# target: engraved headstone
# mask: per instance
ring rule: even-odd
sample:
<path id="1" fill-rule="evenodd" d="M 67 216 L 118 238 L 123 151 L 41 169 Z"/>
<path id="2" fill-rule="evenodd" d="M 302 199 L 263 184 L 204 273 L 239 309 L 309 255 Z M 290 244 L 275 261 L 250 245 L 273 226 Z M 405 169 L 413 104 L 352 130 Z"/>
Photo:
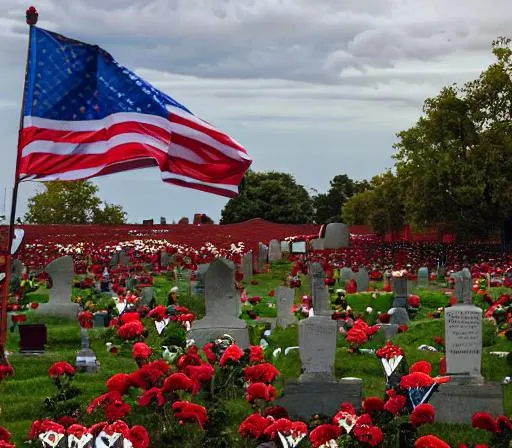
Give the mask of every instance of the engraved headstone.
<path id="1" fill-rule="evenodd" d="M 272 262 L 277 261 L 281 259 L 281 250 L 279 241 L 275 239 L 274 239 L 270 241 L 269 246 L 269 252 L 268 259 L 269 257 L 269 262 Z"/>
<path id="2" fill-rule="evenodd" d="M 205 274 L 205 306 L 206 314 L 203 319 L 193 322 L 191 331 L 188 334 L 189 338 L 194 340 L 197 345 L 201 346 L 226 334 L 232 336 L 240 347 L 245 348 L 249 347 L 249 336 L 246 321 L 239 318 L 241 308 L 241 304 L 239 294 L 235 287 L 234 266 L 226 260 L 220 258 L 213 261 Z"/>
<path id="3" fill-rule="evenodd" d="M 253 256 L 252 252 L 248 252 L 242 257 L 241 264 L 241 268 L 244 278 L 244 280 L 247 280 L 251 278 L 253 274 Z"/>
<path id="4" fill-rule="evenodd" d="M 49 301 L 40 305 L 36 311 L 40 314 L 65 317 L 72 319 L 76 319 L 79 310 L 79 306 L 71 301 L 72 291 L 72 284 L 74 273 L 73 258 L 70 256 L 65 256 L 52 261 L 46 268 L 46 272 L 50 275 L 52 282 L 52 286 L 49 290 Z"/>
<path id="5" fill-rule="evenodd" d="M 429 272 L 427 267 L 421 267 L 418 271 L 417 279 L 418 283 L 418 286 L 421 287 L 428 286 L 429 282 Z"/>
<path id="6" fill-rule="evenodd" d="M 349 247 L 349 235 L 348 228 L 345 224 L 341 223 L 331 223 L 326 226 L 325 233 L 324 249 L 337 249 Z"/>
<path id="7" fill-rule="evenodd" d="M 292 310 L 294 302 L 295 294 L 295 290 L 291 288 L 281 286 L 277 288 L 276 296 L 277 318 L 277 327 L 285 328 L 298 322 Z"/>
<path id="8" fill-rule="evenodd" d="M 263 272 L 265 266 L 268 262 L 268 248 L 265 244 L 261 243 L 260 242 L 258 247 L 257 262 L 257 266 L 256 268 L 258 272 Z"/>
<path id="9" fill-rule="evenodd" d="M 360 267 L 359 270 L 356 275 L 357 291 L 360 292 L 368 291 L 369 285 L 369 276 L 368 272 L 365 267 Z"/>
<path id="10" fill-rule="evenodd" d="M 408 283 L 407 278 L 403 277 L 397 277 L 393 278 L 391 282 L 394 295 L 394 299 L 393 304 L 394 307 L 406 307 L 407 303 L 408 293 Z"/>

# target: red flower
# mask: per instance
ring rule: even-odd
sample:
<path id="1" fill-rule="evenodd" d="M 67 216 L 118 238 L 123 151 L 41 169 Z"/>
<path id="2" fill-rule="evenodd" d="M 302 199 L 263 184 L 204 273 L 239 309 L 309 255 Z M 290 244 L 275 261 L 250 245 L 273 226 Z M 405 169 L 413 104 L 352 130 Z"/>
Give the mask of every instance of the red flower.
<path id="1" fill-rule="evenodd" d="M 67 430 L 68 435 L 73 435 L 77 438 L 79 439 L 83 437 L 84 435 L 89 433 L 89 429 L 79 424 L 74 423 L 76 424 L 71 425 Z"/>
<path id="2" fill-rule="evenodd" d="M 93 317 L 94 317 L 92 313 L 88 311 L 83 311 L 78 314 L 78 320 L 82 328 L 87 329 L 93 328 Z"/>
<path id="3" fill-rule="evenodd" d="M 500 432 L 501 432 L 505 430 L 512 432 L 512 423 L 509 418 L 505 416 L 501 416 L 496 419 L 496 421 L 497 425 Z"/>
<path id="4" fill-rule="evenodd" d="M 146 360 L 150 357 L 152 353 L 152 349 L 146 344 L 143 342 L 138 342 L 133 345 L 132 350 L 132 354 L 134 359 L 137 360 Z"/>
<path id="5" fill-rule="evenodd" d="M 349 344 L 353 346 L 358 346 L 363 345 L 368 341 L 368 337 L 366 331 L 362 328 L 358 326 L 354 326 L 347 332 L 346 337 L 346 339 Z"/>
<path id="6" fill-rule="evenodd" d="M 147 316 L 148 318 L 152 318 L 156 320 L 157 321 L 162 321 L 167 315 L 167 309 L 166 307 L 162 305 L 158 305 L 149 312 Z"/>
<path id="7" fill-rule="evenodd" d="M 193 387 L 193 381 L 187 376 L 183 373 L 174 373 L 166 378 L 163 385 L 162 390 L 165 392 L 173 393 L 178 390 L 188 391 L 188 392 L 192 391 Z"/>
<path id="8" fill-rule="evenodd" d="M 1 381 L 7 377 L 10 376 L 14 376 L 14 370 L 11 365 L 0 364 L 0 381 Z"/>
<path id="9" fill-rule="evenodd" d="M 489 414 L 485 412 L 477 412 L 472 417 L 472 425 L 474 428 L 478 428 L 486 430 L 494 433 L 499 431 L 498 425 L 493 417 Z"/>
<path id="10" fill-rule="evenodd" d="M 66 416 L 64 416 L 59 419 L 58 420 L 58 424 L 60 424 L 67 428 L 73 425 L 78 423 L 78 419 L 74 417 Z"/>
<path id="11" fill-rule="evenodd" d="M 263 363 L 252 366 L 246 367 L 244 370 L 244 375 L 247 380 L 251 382 L 257 382 L 272 383 L 277 376 L 281 373 L 270 363 Z"/>
<path id="12" fill-rule="evenodd" d="M 115 400 L 107 404 L 105 408 L 105 413 L 108 421 L 115 421 L 124 418 L 131 410 L 131 406 L 127 403 L 120 399 L 119 400 Z"/>
<path id="13" fill-rule="evenodd" d="M 425 373 L 426 374 L 430 376 L 432 369 L 430 362 L 426 361 L 419 361 L 415 363 L 410 367 L 410 373 L 419 372 Z"/>
<path id="14" fill-rule="evenodd" d="M 390 397 L 386 403 L 384 405 L 384 410 L 385 410 L 389 412 L 395 416 L 398 415 L 405 405 L 407 400 L 406 396 L 400 395 L 396 395 L 391 397 Z"/>
<path id="15" fill-rule="evenodd" d="M 438 438 L 432 435 L 428 435 L 420 437 L 416 441 L 414 447 L 417 448 L 450 448 L 450 445 Z"/>
<path id="16" fill-rule="evenodd" d="M 277 398 L 277 394 L 275 388 L 271 385 L 267 385 L 264 383 L 258 382 L 260 383 L 253 383 L 249 385 L 247 389 L 246 398 L 248 402 L 253 403 L 257 399 L 268 401 L 272 401 Z"/>
<path id="17" fill-rule="evenodd" d="M 375 412 L 380 411 L 384 409 L 384 404 L 385 404 L 383 400 L 377 397 L 369 397 L 363 401 L 363 410 L 367 413 L 371 414 Z"/>
<path id="18" fill-rule="evenodd" d="M 140 316 L 138 312 L 127 312 L 122 314 L 119 318 L 121 323 L 125 324 L 136 321 L 140 321 Z"/>
<path id="19" fill-rule="evenodd" d="M 204 426 L 208 418 L 206 409 L 202 406 L 192 403 L 185 401 L 176 401 L 172 407 L 176 417 L 180 420 L 180 423 L 186 421 L 196 421 L 200 427 L 200 428 L 204 430 Z"/>
<path id="20" fill-rule="evenodd" d="M 421 303 L 420 297 L 416 295 L 409 295 L 408 299 L 407 300 L 408 305 L 413 308 L 419 308 Z"/>
<path id="21" fill-rule="evenodd" d="M 288 412 L 284 407 L 280 406 L 272 406 L 274 407 L 269 407 L 265 408 L 264 412 L 264 416 L 267 417 L 269 416 L 277 420 L 278 419 L 285 418 L 289 418 L 289 416 Z"/>
<path id="22" fill-rule="evenodd" d="M 32 302 L 30 306 L 32 310 L 33 308 L 34 310 L 38 308 L 39 307 L 39 303 L 37 302 Z"/>
<path id="23" fill-rule="evenodd" d="M 130 430 L 127 439 L 131 441 L 134 448 L 148 448 L 150 444 L 150 440 L 149 435 L 146 429 L 142 426 L 138 425 L 134 425 Z"/>
<path id="24" fill-rule="evenodd" d="M 267 426 L 264 431 L 264 435 L 272 440 L 276 438 L 278 431 L 284 435 L 290 435 L 292 428 L 292 423 L 289 419 L 281 418 L 271 423 L 271 425 Z"/>
<path id="25" fill-rule="evenodd" d="M 446 365 L 446 357 L 443 357 L 440 362 L 440 368 L 439 370 L 441 375 L 446 375 L 447 370 Z"/>
<path id="26" fill-rule="evenodd" d="M 242 437 L 252 437 L 258 440 L 263 434 L 265 429 L 272 424 L 270 420 L 262 416 L 258 413 L 254 413 L 248 417 L 240 424 L 239 431 Z"/>
<path id="27" fill-rule="evenodd" d="M 422 372 L 415 372 L 410 374 L 402 376 L 400 383 L 400 387 L 405 389 L 423 387 L 429 387 L 436 381 L 428 375 Z"/>
<path id="28" fill-rule="evenodd" d="M 239 347 L 235 344 L 232 344 L 226 349 L 221 357 L 220 361 L 220 365 L 221 367 L 225 367 L 228 362 L 231 362 L 236 363 L 243 357 L 244 353 L 244 351 Z"/>
<path id="29" fill-rule="evenodd" d="M 144 365 L 136 371 L 130 374 L 129 375 L 131 384 L 136 387 L 147 390 L 156 385 L 162 378 L 162 377 L 166 376 L 169 370 L 169 365 L 165 361 L 161 360 L 157 360 Z"/>
<path id="30" fill-rule="evenodd" d="M 372 447 L 380 445 L 383 440 L 383 432 L 379 427 L 371 425 L 365 424 L 359 425 L 357 422 L 354 428 L 354 435 L 359 442 L 367 444 Z"/>
<path id="31" fill-rule="evenodd" d="M 143 324 L 139 321 L 132 321 L 122 325 L 122 326 L 118 328 L 117 332 L 120 338 L 124 340 L 131 340 L 142 336 L 145 331 Z M 132 314 L 134 313 L 129 313 Z"/>
<path id="32" fill-rule="evenodd" d="M 403 333 L 408 331 L 408 326 L 406 325 L 400 325 L 398 328 L 398 333 Z"/>
<path id="33" fill-rule="evenodd" d="M 393 358 L 404 354 L 403 350 L 398 346 L 394 345 L 389 341 L 387 341 L 384 347 L 381 348 L 376 351 L 376 355 L 378 358 L 391 359 Z"/>
<path id="34" fill-rule="evenodd" d="M 0 426 L 0 441 L 10 442 L 11 435 L 9 431 L 7 429 Z"/>
<path id="35" fill-rule="evenodd" d="M 49 367 L 48 374 L 49 376 L 54 378 L 65 375 L 72 376 L 76 373 L 76 372 L 75 368 L 66 362 L 62 361 L 54 363 L 50 368 Z"/>
<path id="36" fill-rule="evenodd" d="M 130 381 L 130 375 L 123 373 L 119 373 L 114 375 L 107 381 L 106 385 L 109 392 L 118 392 L 121 396 L 127 393 L 129 389 L 132 385 Z"/>
<path id="37" fill-rule="evenodd" d="M 332 440 L 336 440 L 341 434 L 341 428 L 338 426 L 330 424 L 323 424 L 318 426 L 310 433 L 309 437 L 313 448 L 317 448 L 323 445 Z"/>
<path id="38" fill-rule="evenodd" d="M 439 336 L 435 336 L 434 338 L 434 342 L 439 345 L 442 346 L 444 346 L 445 342 L 443 338 Z"/>
<path id="39" fill-rule="evenodd" d="M 249 349 L 249 361 L 252 363 L 260 363 L 264 361 L 264 355 L 263 350 L 261 346 L 250 346 Z"/>
<path id="40" fill-rule="evenodd" d="M 145 391 L 139 398 L 138 402 L 139 406 L 146 407 L 150 405 L 154 399 L 159 407 L 165 405 L 166 400 L 163 394 L 163 390 L 154 386 L 153 388 Z"/>
<path id="41" fill-rule="evenodd" d="M 16 448 L 14 444 L 12 444 L 6 441 L 0 440 L 0 448 Z"/>
<path id="42" fill-rule="evenodd" d="M 212 343 L 208 343 L 203 346 L 202 349 L 209 363 L 213 364 L 215 363 L 217 359 L 215 353 L 213 352 L 213 348 L 214 344 Z"/>
<path id="43" fill-rule="evenodd" d="M 410 416 L 410 420 L 413 426 L 417 427 L 426 424 L 434 423 L 435 419 L 435 410 L 432 404 L 424 403 L 417 406 L 413 411 Z"/>

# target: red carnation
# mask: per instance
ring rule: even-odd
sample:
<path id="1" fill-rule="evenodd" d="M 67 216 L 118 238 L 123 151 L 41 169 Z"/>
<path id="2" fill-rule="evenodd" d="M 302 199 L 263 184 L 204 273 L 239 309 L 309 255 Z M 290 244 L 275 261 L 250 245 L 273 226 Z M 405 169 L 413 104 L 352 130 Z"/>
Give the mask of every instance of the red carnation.
<path id="1" fill-rule="evenodd" d="M 330 424 L 323 424 L 318 426 L 310 433 L 309 437 L 313 448 L 318 448 L 332 440 L 336 440 L 341 434 L 341 429 L 339 426 Z"/>
<path id="2" fill-rule="evenodd" d="M 118 328 L 117 332 L 120 338 L 124 340 L 132 340 L 136 338 L 140 337 L 144 334 L 145 330 L 143 324 L 139 321 L 131 321 L 124 324 Z"/>
<path id="3" fill-rule="evenodd" d="M 253 383 L 249 385 L 247 389 L 246 398 L 248 402 L 253 403 L 257 399 L 267 401 L 271 401 L 275 400 L 277 396 L 275 388 L 271 385 L 267 385 L 264 383 L 258 382 L 260 383 Z"/>
<path id="4" fill-rule="evenodd" d="M 0 426 L 0 441 L 9 442 L 11 437 L 11 435 L 9 431 L 7 429 Z"/>
<path id="5" fill-rule="evenodd" d="M 485 412 L 478 412 L 473 415 L 472 420 L 472 425 L 474 428 L 478 428 L 486 430 L 494 433 L 499 431 L 498 425 L 493 417 L 489 414 Z"/>
<path id="6" fill-rule="evenodd" d="M 406 397 L 402 395 L 394 395 L 393 397 L 392 395 L 384 405 L 384 410 L 388 411 L 389 412 L 395 416 L 397 416 L 404 407 L 407 401 Z"/>
<path id="7" fill-rule="evenodd" d="M 107 381 L 106 385 L 109 392 L 117 392 L 122 395 L 126 394 L 131 386 L 130 377 L 128 374 L 123 373 L 119 373 L 114 375 Z"/>
<path id="8" fill-rule="evenodd" d="M 172 406 L 175 415 L 181 422 L 190 421 L 196 421 L 200 427 L 200 428 L 204 430 L 204 426 L 208 418 L 206 408 L 197 404 L 192 403 L 185 401 L 176 401 Z"/>
<path id="9" fill-rule="evenodd" d="M 93 328 L 93 319 L 94 315 L 89 311 L 83 311 L 78 314 L 78 320 L 82 328 L 87 329 Z"/>
<path id="10" fill-rule="evenodd" d="M 410 420 L 413 426 L 417 427 L 425 424 L 429 424 L 434 423 L 435 419 L 435 410 L 432 404 L 424 403 L 417 406 L 413 411 L 410 416 Z"/>
<path id="11" fill-rule="evenodd" d="M 14 376 L 14 370 L 11 365 L 0 364 L 0 381 L 1 381 L 7 377 L 10 376 Z"/>
<path id="12" fill-rule="evenodd" d="M 363 410 L 367 413 L 371 414 L 375 412 L 383 410 L 385 404 L 383 400 L 377 397 L 369 397 L 363 401 Z"/>
<path id="13" fill-rule="evenodd" d="M 416 441 L 414 447 L 417 448 L 450 448 L 450 445 L 438 438 L 432 435 L 428 435 L 420 437 Z"/>
<path id="14" fill-rule="evenodd" d="M 209 363 L 213 364 L 215 363 L 217 359 L 215 353 L 213 352 L 213 348 L 214 344 L 212 343 L 208 343 L 203 346 L 202 349 Z"/>
<path id="15" fill-rule="evenodd" d="M 239 431 L 242 437 L 252 437 L 258 440 L 263 434 L 265 429 L 271 424 L 271 420 L 262 416 L 258 413 L 254 413 L 248 417 L 240 424 Z"/>
<path id="16" fill-rule="evenodd" d="M 419 372 L 425 373 L 426 374 L 430 376 L 432 369 L 430 362 L 426 361 L 419 361 L 415 363 L 410 367 L 410 373 Z"/>
<path id="17" fill-rule="evenodd" d="M 162 389 L 164 392 L 168 392 L 172 393 L 178 390 L 192 391 L 193 385 L 193 381 L 189 377 L 182 373 L 174 373 L 165 379 Z"/>
<path id="18" fill-rule="evenodd" d="M 289 419 L 285 418 L 280 419 L 276 420 L 269 425 L 264 431 L 264 435 L 265 435 L 272 440 L 276 438 L 278 432 L 284 435 L 289 435 L 292 430 L 292 423 Z"/>
<path id="19" fill-rule="evenodd" d="M 125 312 L 127 313 L 123 313 L 119 318 L 122 324 L 126 324 L 130 322 L 139 321 L 140 321 L 140 316 L 138 312 Z"/>
<path id="20" fill-rule="evenodd" d="M 264 355 L 263 350 L 261 346 L 250 346 L 249 349 L 249 361 L 252 363 L 260 363 L 264 361 Z"/>
<path id="21" fill-rule="evenodd" d="M 133 345 L 132 350 L 132 354 L 134 359 L 137 360 L 146 360 L 150 357 L 152 353 L 152 349 L 146 344 L 143 342 L 138 342 Z"/>
<path id="22" fill-rule="evenodd" d="M 220 362 L 219 362 L 221 367 L 225 367 L 228 362 L 231 362 L 236 363 L 243 357 L 244 353 L 244 351 L 239 347 L 235 344 L 231 344 L 225 351 L 221 357 Z"/>
<path id="23" fill-rule="evenodd" d="M 63 361 L 62 361 L 54 363 L 50 368 L 49 367 L 48 374 L 49 376 L 55 378 L 65 375 L 71 376 L 75 375 L 76 371 L 75 368 L 68 363 Z"/>
<path id="24" fill-rule="evenodd" d="M 150 438 L 148 433 L 146 429 L 142 426 L 138 425 L 134 425 L 130 430 L 127 438 L 131 441 L 134 448 L 148 448 L 150 444 Z"/>
<path id="25" fill-rule="evenodd" d="M 408 305 L 413 308 L 419 308 L 420 306 L 421 300 L 420 302 L 420 297 L 416 295 L 409 295 L 408 299 L 407 300 Z"/>
<path id="26" fill-rule="evenodd" d="M 263 363 L 252 366 L 246 367 L 244 370 L 244 375 L 247 380 L 251 382 L 257 382 L 272 383 L 277 376 L 281 373 L 272 364 L 268 363 Z"/>

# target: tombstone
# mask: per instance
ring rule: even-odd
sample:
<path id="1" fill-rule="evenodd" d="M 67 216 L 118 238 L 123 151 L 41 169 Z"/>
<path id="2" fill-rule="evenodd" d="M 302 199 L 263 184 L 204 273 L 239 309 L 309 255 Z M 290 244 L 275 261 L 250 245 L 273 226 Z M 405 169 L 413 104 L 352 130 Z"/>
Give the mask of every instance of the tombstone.
<path id="1" fill-rule="evenodd" d="M 297 320 L 292 310 L 294 302 L 295 296 L 295 290 L 291 288 L 281 286 L 277 288 L 276 295 L 277 319 L 277 326 L 282 328 L 286 328 L 290 325 L 296 324 Z"/>
<path id="2" fill-rule="evenodd" d="M 445 309 L 445 327 L 446 367 L 451 379 L 450 383 L 441 385 L 431 401 L 436 408 L 436 420 L 440 422 L 457 423 L 470 423 L 472 415 L 477 412 L 484 411 L 494 415 L 503 415 L 503 385 L 495 383 L 484 383 L 481 373 L 482 349 L 482 309 L 471 304 L 471 294 L 472 280 L 470 271 L 466 268 L 454 274 L 457 303 Z"/>
<path id="3" fill-rule="evenodd" d="M 205 286 L 205 282 L 204 281 L 205 275 L 208 270 L 210 266 L 209 262 L 208 264 L 200 264 L 197 266 L 195 292 L 199 295 L 203 295 Z"/>
<path id="4" fill-rule="evenodd" d="M 408 325 L 409 323 L 409 315 L 406 309 L 402 307 L 394 307 L 389 310 L 388 313 L 391 316 L 390 320 L 390 324 L 399 326 L 402 325 Z"/>
<path id="5" fill-rule="evenodd" d="M 365 267 L 360 267 L 358 272 L 356 275 L 357 292 L 363 292 L 368 291 L 369 285 L 369 276 L 368 272 Z"/>
<path id="6" fill-rule="evenodd" d="M 289 254 L 290 252 L 290 242 L 286 241 L 281 241 L 280 244 L 281 253 L 284 254 L 284 253 Z"/>
<path id="7" fill-rule="evenodd" d="M 324 250 L 325 240 L 324 238 L 318 238 L 311 240 L 311 247 L 313 251 L 319 251 Z"/>
<path id="8" fill-rule="evenodd" d="M 349 247 L 349 235 L 348 228 L 345 224 L 341 223 L 331 223 L 326 226 L 325 233 L 324 249 L 336 249 L 345 248 Z"/>
<path id="9" fill-rule="evenodd" d="M 418 280 L 418 286 L 421 287 L 428 286 L 429 284 L 429 272 L 427 267 L 421 267 L 418 271 L 417 282 Z"/>
<path id="10" fill-rule="evenodd" d="M 275 239 L 274 239 L 270 241 L 269 246 L 269 253 L 268 258 L 269 256 L 269 262 L 272 262 L 281 260 L 281 250 L 279 241 Z"/>
<path id="11" fill-rule="evenodd" d="M 390 340 L 394 338 L 398 333 L 398 329 L 399 325 L 390 323 L 388 324 L 379 324 L 380 330 L 383 333 L 386 340 Z"/>
<path id="12" fill-rule="evenodd" d="M 119 258 L 119 264 L 122 266 L 129 266 L 130 264 L 130 259 L 129 255 L 124 252 L 121 252 Z"/>
<path id="13" fill-rule="evenodd" d="M 321 264 L 319 263 L 312 263 L 310 266 L 311 284 L 313 307 L 315 315 L 328 316 L 330 319 L 332 312 L 328 287 L 324 282 L 325 274 Z"/>
<path id="14" fill-rule="evenodd" d="M 188 333 L 188 337 L 194 340 L 197 345 L 201 346 L 223 336 L 224 334 L 228 334 L 234 338 L 237 344 L 244 349 L 249 346 L 249 335 L 246 321 L 239 318 L 241 308 L 241 304 L 239 294 L 235 287 L 234 268 L 233 264 L 228 263 L 227 260 L 219 258 L 213 261 L 204 276 L 205 286 L 205 306 L 206 314 L 203 319 L 193 322 L 191 331 Z"/>
<path id="15" fill-rule="evenodd" d="M 305 241 L 293 241 L 291 245 L 291 252 L 294 254 L 300 253 L 304 254 L 307 253 L 307 246 Z"/>
<path id="16" fill-rule="evenodd" d="M 242 257 L 241 264 L 241 270 L 243 274 L 244 280 L 248 280 L 253 274 L 253 256 L 252 252 L 248 252 Z"/>
<path id="17" fill-rule="evenodd" d="M 120 256 L 120 252 L 118 251 L 116 251 L 113 255 L 111 259 L 110 264 L 111 267 L 115 267 L 119 265 Z"/>
<path id="18" fill-rule="evenodd" d="M 406 277 L 396 277 L 391 280 L 394 296 L 393 307 L 400 307 L 405 308 L 407 304 L 408 292 L 408 282 Z"/>
<path id="19" fill-rule="evenodd" d="M 154 304 L 154 302 L 155 304 L 153 287 L 149 286 L 150 287 L 144 287 L 141 292 L 140 303 L 147 306 L 151 308 Z"/>
<path id="20" fill-rule="evenodd" d="M 53 261 L 46 267 L 46 271 L 50 276 L 52 280 L 52 286 L 49 290 L 49 301 L 40 305 L 37 310 L 37 313 L 44 315 L 60 316 L 72 319 L 76 319 L 79 311 L 79 305 L 71 302 L 72 290 L 72 284 L 74 273 L 73 258 L 70 256 L 64 256 Z"/>
<path id="21" fill-rule="evenodd" d="M 259 242 L 257 260 L 257 264 L 256 268 L 258 272 L 263 272 L 264 268 L 268 261 L 268 247 L 264 244 Z"/>
<path id="22" fill-rule="evenodd" d="M 166 251 L 162 251 L 161 254 L 161 266 L 166 268 L 169 266 L 170 262 L 170 256 L 168 252 Z"/>
<path id="23" fill-rule="evenodd" d="M 97 372 L 99 369 L 99 360 L 98 362 L 95 354 L 90 347 L 89 341 L 88 330 L 81 327 L 81 349 L 76 358 L 76 370 L 80 372 L 93 373 Z"/>
<path id="24" fill-rule="evenodd" d="M 345 282 L 350 280 L 355 279 L 355 275 L 351 268 L 345 267 L 343 267 L 340 271 L 340 281 L 341 281 Z"/>
<path id="25" fill-rule="evenodd" d="M 314 414 L 333 415 L 339 408 L 341 402 L 351 402 L 355 408 L 360 408 L 362 397 L 362 380 L 358 378 L 348 378 L 337 380 L 334 376 L 334 366 L 336 350 L 337 323 L 330 316 L 321 314 L 312 316 L 299 322 L 299 349 L 302 366 L 302 374 L 297 381 L 288 381 L 285 387 L 283 395 L 276 404 L 285 407 L 292 418 L 310 418 Z M 312 265 L 313 279 L 318 279 L 320 271 L 317 266 Z M 321 303 L 323 299 L 321 294 L 316 303 L 320 302 L 320 309 L 325 308 Z"/>

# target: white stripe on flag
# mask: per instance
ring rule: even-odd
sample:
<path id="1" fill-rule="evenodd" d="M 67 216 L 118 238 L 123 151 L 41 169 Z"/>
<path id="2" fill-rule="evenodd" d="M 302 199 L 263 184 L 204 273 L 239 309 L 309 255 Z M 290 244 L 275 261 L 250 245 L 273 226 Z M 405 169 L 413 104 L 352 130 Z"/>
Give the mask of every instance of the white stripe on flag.
<path id="1" fill-rule="evenodd" d="M 214 188 L 227 190 L 233 192 L 238 193 L 238 186 L 236 185 L 225 184 L 205 182 L 192 178 L 182 175 L 176 174 L 168 171 L 164 171 L 160 174 L 162 174 L 162 180 L 177 180 L 193 184 L 201 185 Z"/>

